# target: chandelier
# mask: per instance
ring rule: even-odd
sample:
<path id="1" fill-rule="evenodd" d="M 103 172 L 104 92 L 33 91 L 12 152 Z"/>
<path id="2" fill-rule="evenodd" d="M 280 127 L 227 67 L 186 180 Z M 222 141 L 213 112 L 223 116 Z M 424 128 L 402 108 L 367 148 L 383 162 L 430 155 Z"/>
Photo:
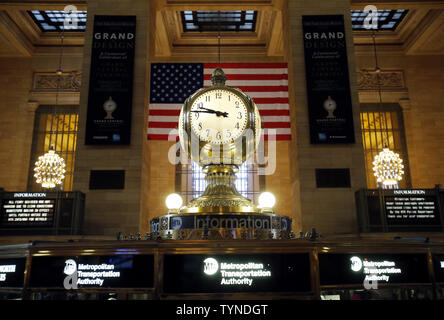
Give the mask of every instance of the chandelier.
<path id="1" fill-rule="evenodd" d="M 375 156 L 373 163 L 374 167 L 373 168 L 374 174 L 377 178 L 377 182 L 382 184 L 384 188 L 389 188 L 392 186 L 397 187 L 398 181 L 402 181 L 402 175 L 404 174 L 402 160 L 397 153 L 394 152 L 385 147 L 379 154 Z"/>
<path id="2" fill-rule="evenodd" d="M 35 163 L 34 172 L 35 172 L 34 176 L 36 179 L 36 183 L 41 184 L 43 188 L 47 188 L 51 189 L 56 187 L 57 185 L 61 185 L 64 178 L 65 169 L 66 167 L 64 159 L 55 153 L 53 145 L 51 145 L 48 152 L 38 158 L 38 159 Z M 53 129 L 53 121 L 56 120 L 56 126 L 58 126 L 58 119 L 56 113 L 56 107 L 57 109 L 60 80 L 62 73 L 61 65 L 63 53 L 64 28 L 61 35 L 61 48 L 59 60 L 59 66 L 56 72 L 57 76 L 56 103 L 55 101 L 54 114 L 51 119 L 51 132 Z M 52 132 L 49 141 L 53 136 Z M 56 138 L 55 134 L 53 138 Z"/>
<path id="3" fill-rule="evenodd" d="M 54 149 L 51 147 L 49 151 L 44 155 L 39 157 L 35 164 L 34 172 L 35 171 L 34 177 L 36 178 L 36 182 L 42 185 L 43 188 L 53 188 L 57 185 L 61 185 L 64 178 L 65 168 L 66 167 L 64 159 L 55 153 Z"/>
<path id="4" fill-rule="evenodd" d="M 386 143 L 384 146 L 382 151 L 374 157 L 373 166 L 373 170 L 378 184 L 382 184 L 382 188 L 385 189 L 398 188 L 398 181 L 402 180 L 403 171 L 404 165 L 401 163 L 403 162 L 398 153 L 393 152 L 388 148 L 387 144 L 389 140 L 388 132 L 386 130 L 385 134 L 381 132 L 383 139 L 386 138 Z M 376 49 L 376 35 L 373 31 L 373 38 L 375 62 L 375 70 L 378 82 L 379 102 L 381 110 L 380 115 L 383 114 L 380 74 L 381 70 L 378 64 Z M 380 117 L 381 130 L 383 127 L 382 122 L 383 120 L 381 116 Z M 387 123 L 385 123 L 385 128 L 387 128 Z M 385 115 L 384 118 L 386 122 Z"/>

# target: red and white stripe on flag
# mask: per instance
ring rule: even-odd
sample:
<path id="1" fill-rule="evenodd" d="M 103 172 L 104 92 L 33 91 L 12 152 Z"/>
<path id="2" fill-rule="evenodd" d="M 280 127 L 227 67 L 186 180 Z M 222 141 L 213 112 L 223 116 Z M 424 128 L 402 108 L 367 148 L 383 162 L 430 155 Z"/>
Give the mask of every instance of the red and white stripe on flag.
<path id="1" fill-rule="evenodd" d="M 275 129 L 276 136 L 276 140 L 291 140 L 288 87 L 288 72 L 287 63 L 204 63 L 203 80 L 204 87 L 211 86 L 211 75 L 215 68 L 220 67 L 224 70 L 227 78 L 226 85 L 238 88 L 251 97 L 259 109 L 263 129 L 267 140 L 267 129 Z M 177 128 L 180 111 L 183 104 L 179 103 L 151 103 L 149 105 L 148 128 L 148 139 L 153 140 L 167 140 L 171 130 Z"/>

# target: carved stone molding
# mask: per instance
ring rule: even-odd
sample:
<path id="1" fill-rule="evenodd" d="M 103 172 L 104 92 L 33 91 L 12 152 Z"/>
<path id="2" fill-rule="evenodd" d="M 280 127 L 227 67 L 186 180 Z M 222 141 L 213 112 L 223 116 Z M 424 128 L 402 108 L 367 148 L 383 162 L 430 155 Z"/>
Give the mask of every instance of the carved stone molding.
<path id="1" fill-rule="evenodd" d="M 405 112 L 406 111 L 410 111 L 411 109 L 411 100 L 407 98 L 402 98 L 400 99 L 399 100 L 399 104 Z"/>
<path id="2" fill-rule="evenodd" d="M 39 102 L 31 100 L 29 100 L 26 105 L 26 110 L 30 112 L 35 112 L 39 106 Z"/>
<path id="3" fill-rule="evenodd" d="M 359 90 L 378 90 L 380 85 L 381 90 L 388 90 L 405 89 L 405 84 L 404 80 L 403 71 L 401 70 L 386 71 L 382 70 L 378 73 L 373 70 L 357 70 L 357 81 Z"/>
<path id="4" fill-rule="evenodd" d="M 56 92 L 58 83 L 60 76 L 59 88 L 59 92 L 80 92 L 81 84 L 81 72 L 75 71 L 71 72 L 65 72 L 59 76 L 53 72 L 34 72 L 32 91 L 37 92 Z"/>

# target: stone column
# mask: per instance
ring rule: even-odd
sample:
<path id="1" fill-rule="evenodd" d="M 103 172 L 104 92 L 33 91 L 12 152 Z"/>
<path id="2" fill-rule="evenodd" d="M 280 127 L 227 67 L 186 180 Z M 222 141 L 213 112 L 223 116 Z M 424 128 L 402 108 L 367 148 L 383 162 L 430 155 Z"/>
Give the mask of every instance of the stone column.
<path id="1" fill-rule="evenodd" d="M 80 101 L 79 126 L 74 183 L 74 189 L 86 193 L 86 201 L 84 225 L 85 234 L 104 235 L 113 235 L 120 231 L 125 232 L 137 232 L 139 223 L 140 203 L 142 148 L 142 143 L 145 138 L 146 125 L 144 121 L 146 73 L 147 37 L 149 32 L 148 13 L 148 1 L 118 0 L 88 0 L 88 17 L 82 66 L 83 74 Z M 131 135 L 131 144 L 126 146 L 97 146 L 85 145 L 85 132 L 88 98 L 94 15 L 135 15 L 137 20 L 133 91 Z M 125 170 L 125 188 L 121 190 L 89 190 L 90 170 Z"/>
<path id="2" fill-rule="evenodd" d="M 292 128 L 294 136 L 290 148 L 291 173 L 293 206 L 294 215 L 300 215 L 302 231 L 308 231 L 313 227 L 322 233 L 345 233 L 358 232 L 354 196 L 355 191 L 365 186 L 365 168 L 361 136 L 354 50 L 350 14 L 350 0 L 320 0 L 314 1 L 288 0 L 288 53 L 290 69 L 289 74 L 289 88 L 293 97 L 293 102 L 291 106 Z M 318 145 L 310 143 L 309 121 L 307 101 L 302 26 L 302 15 L 332 15 L 339 14 L 344 15 L 347 46 L 348 63 L 353 111 L 355 138 L 356 142 L 352 144 Z M 315 168 L 350 168 L 351 188 L 316 188 Z"/>

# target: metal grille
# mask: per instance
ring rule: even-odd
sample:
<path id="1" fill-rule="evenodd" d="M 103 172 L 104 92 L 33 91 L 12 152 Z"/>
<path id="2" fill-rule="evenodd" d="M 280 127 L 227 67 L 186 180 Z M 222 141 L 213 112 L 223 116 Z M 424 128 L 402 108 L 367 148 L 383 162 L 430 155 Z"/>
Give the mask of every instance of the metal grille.
<path id="1" fill-rule="evenodd" d="M 194 162 L 190 165 L 179 165 L 177 169 L 179 171 L 176 176 L 180 179 L 180 181 L 177 192 L 181 193 L 185 201 L 188 202 L 192 199 L 200 196 L 205 190 L 207 183 L 205 180 L 205 175 L 202 171 L 202 168 L 196 163 Z M 237 179 L 235 181 L 236 189 L 244 196 L 256 202 L 260 191 L 260 181 L 256 165 L 247 162 L 240 166 L 236 175 Z"/>
<path id="2" fill-rule="evenodd" d="M 371 189 L 377 188 L 376 178 L 373 172 L 373 164 L 374 158 L 378 153 L 382 151 L 385 145 L 391 150 L 399 154 L 403 161 L 404 167 L 404 172 L 403 180 L 399 182 L 399 188 L 406 188 L 410 187 L 410 181 L 408 163 L 408 158 L 405 140 L 402 113 L 397 106 L 389 105 L 382 105 L 382 107 L 369 105 L 361 106 L 361 111 L 360 115 L 363 145 L 364 151 L 367 180 L 367 186 Z"/>
<path id="3" fill-rule="evenodd" d="M 34 173 L 34 165 L 38 157 L 48 152 L 52 144 L 56 153 L 64 159 L 66 164 L 66 172 L 62 187 L 62 191 L 72 191 L 75 155 L 78 127 L 78 107 L 74 106 L 58 106 L 55 113 L 53 106 L 40 106 L 36 112 L 31 159 L 28 182 L 28 186 L 29 190 L 39 191 L 42 187 L 35 182 Z"/>
<path id="4" fill-rule="evenodd" d="M 186 32 L 201 31 L 255 31 L 256 20 L 257 16 L 257 11 L 182 11 L 181 13 L 183 29 Z"/>
<path id="5" fill-rule="evenodd" d="M 378 14 L 378 30 L 387 30 L 394 31 L 409 11 L 405 9 L 399 9 L 397 10 L 377 10 Z M 367 17 L 370 14 L 361 10 L 351 10 L 351 14 L 352 26 L 353 30 L 366 30 L 364 26 L 364 22 Z"/>
<path id="6" fill-rule="evenodd" d="M 76 18 L 77 27 L 73 28 L 74 27 L 66 28 L 65 32 L 66 31 L 74 32 L 85 31 L 86 27 L 87 11 L 74 11 L 67 13 L 63 11 L 58 11 L 54 10 L 42 11 L 34 10 L 32 11 L 28 11 L 29 14 L 42 31 L 45 32 L 51 31 L 58 32 L 62 31 L 64 28 L 64 21 L 73 22 L 72 18 L 74 14 Z"/>

